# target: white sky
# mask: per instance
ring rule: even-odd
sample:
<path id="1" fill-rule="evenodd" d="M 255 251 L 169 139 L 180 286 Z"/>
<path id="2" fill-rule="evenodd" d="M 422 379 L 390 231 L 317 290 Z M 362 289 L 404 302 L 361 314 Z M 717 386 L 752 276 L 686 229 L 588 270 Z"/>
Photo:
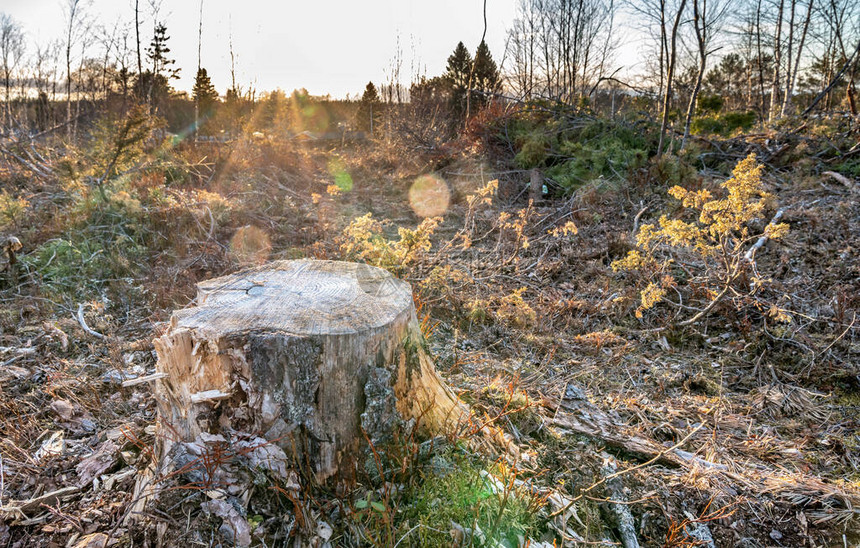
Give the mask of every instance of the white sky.
<path id="1" fill-rule="evenodd" d="M 224 94 L 230 83 L 229 37 L 231 26 L 236 60 L 237 83 L 245 90 L 250 85 L 262 91 L 278 88 L 288 91 L 305 86 L 311 94 L 330 94 L 334 97 L 360 94 L 367 82 L 382 83 L 395 55 L 399 33 L 403 60 L 401 81 L 406 84 L 420 63 L 420 73 L 432 76 L 443 73 L 447 58 L 461 39 L 473 53 L 483 33 L 482 0 L 337 0 L 283 1 L 261 0 L 204 0 L 202 62 L 220 93 Z M 168 27 L 170 54 L 181 69 L 181 79 L 173 85 L 179 89 L 190 90 L 197 64 L 198 0 L 163 0 L 158 16 Z M 29 39 L 28 47 L 32 52 L 34 40 L 41 43 L 62 38 L 65 16 L 63 0 L 0 0 L 0 11 L 10 14 L 21 23 Z M 488 21 L 487 42 L 497 63 L 502 62 L 506 31 L 514 17 L 516 0 L 488 0 L 487 11 Z M 112 28 L 116 23 L 127 24 L 131 32 L 129 45 L 133 48 L 134 0 L 90 0 L 85 11 L 100 24 Z M 142 16 L 141 41 L 144 47 L 151 40 L 153 24 L 149 0 L 140 0 Z"/>

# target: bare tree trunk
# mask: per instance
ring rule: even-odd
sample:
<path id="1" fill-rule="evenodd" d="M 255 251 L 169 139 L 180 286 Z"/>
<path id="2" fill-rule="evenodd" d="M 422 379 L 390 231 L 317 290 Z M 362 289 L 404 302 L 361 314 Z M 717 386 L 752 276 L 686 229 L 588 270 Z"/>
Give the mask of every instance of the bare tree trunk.
<path id="1" fill-rule="evenodd" d="M 758 0 L 756 11 L 756 34 L 757 56 L 757 60 L 759 80 L 759 117 L 762 122 L 765 118 L 765 111 L 764 76 L 764 67 L 761 34 L 761 20 L 762 0 Z"/>
<path id="2" fill-rule="evenodd" d="M 780 67 L 782 50 L 781 41 L 781 36 L 784 6 L 784 0 L 780 0 L 778 10 L 776 32 L 774 46 L 774 62 L 769 113 L 769 122 L 778 117 L 777 106 L 779 102 L 780 74 Z"/>
<path id="3" fill-rule="evenodd" d="M 533 168 L 530 172 L 530 180 L 529 195 L 531 203 L 537 204 L 542 197 L 543 189 L 543 177 L 539 169 Z"/>
<path id="4" fill-rule="evenodd" d="M 699 58 L 699 64 L 697 72 L 695 84 L 690 97 L 685 119 L 684 132 L 680 147 L 680 151 L 684 149 L 689 136 L 691 121 L 696 108 L 698 95 L 700 91 L 702 82 L 706 67 L 707 55 L 707 34 L 708 30 L 707 25 L 707 0 L 692 0 L 693 4 L 694 20 L 693 19 Z M 702 1 L 702 11 L 699 10 L 699 2 Z"/>
<path id="5" fill-rule="evenodd" d="M 836 41 L 843 57 L 847 59 L 849 58 L 843 38 L 843 32 L 847 26 L 845 22 L 845 11 L 840 9 L 835 0 L 830 1 L 833 19 L 832 24 L 834 34 L 835 32 Z M 850 70 L 846 88 L 846 98 L 848 102 L 850 111 L 852 115 L 857 115 L 857 108 L 855 94 L 854 78 L 855 74 L 855 67 L 853 63 L 849 64 Z"/>
<path id="6" fill-rule="evenodd" d="M 195 77 L 195 84 L 197 76 L 200 74 L 201 67 L 202 39 L 202 30 L 203 26 L 202 22 L 203 12 L 203 0 L 200 0 L 199 11 L 198 43 L 198 53 L 197 74 Z M 194 136 L 195 142 L 198 138 L 199 124 L 199 97 L 195 96 L 194 99 Z"/>
<path id="7" fill-rule="evenodd" d="M 794 87 L 796 82 L 805 42 L 811 19 L 813 8 L 814 0 L 810 0 L 809 3 L 800 41 L 798 47 L 793 69 L 787 82 L 786 90 L 782 108 L 782 114 L 786 115 L 791 105 Z"/>
<path id="8" fill-rule="evenodd" d="M 71 123 L 72 119 L 71 94 L 72 77 L 71 68 L 71 56 L 74 22 L 79 0 L 69 0 L 68 9 L 69 7 L 66 49 L 66 68 L 67 72 L 66 89 L 66 124 L 67 136 L 70 140 L 73 136 Z"/>
<path id="9" fill-rule="evenodd" d="M 752 63 L 753 53 L 753 24 L 751 18 L 748 22 L 748 34 L 746 38 L 746 51 L 747 55 L 746 62 L 746 78 L 747 90 L 746 103 L 748 109 L 753 105 L 753 67 Z"/>
<path id="10" fill-rule="evenodd" d="M 794 39 L 794 23 L 797 0 L 789 0 L 790 4 L 789 10 L 788 37 L 786 48 L 787 59 L 786 60 L 785 83 L 785 94 L 781 103 L 780 116 L 785 116 L 786 101 L 788 100 L 788 91 L 791 85 Z"/>
<path id="11" fill-rule="evenodd" d="M 668 61 L 668 42 L 666 34 L 666 23 L 665 19 L 666 11 L 666 0 L 660 0 L 660 43 L 659 66 L 659 80 L 658 109 L 662 108 L 662 99 L 665 94 L 665 87 L 666 65 Z"/>
<path id="12" fill-rule="evenodd" d="M 664 151 L 664 147 L 669 115 L 670 103 L 673 90 L 673 82 L 677 51 L 677 34 L 686 4 L 686 0 L 681 0 L 673 25 L 670 38 L 670 46 L 666 80 L 666 91 L 664 96 L 661 120 L 661 126 L 657 154 L 657 158 L 661 157 Z"/>
<path id="13" fill-rule="evenodd" d="M 824 93 L 826 94 L 826 98 L 824 108 L 825 111 L 829 111 L 832 98 L 831 92 L 832 88 L 829 83 L 837 81 L 833 78 L 834 70 L 834 66 L 836 61 L 835 56 L 836 55 L 832 47 L 828 47 L 826 58 L 827 60 L 827 74 L 826 81 L 828 84 L 824 89 Z"/>
<path id="14" fill-rule="evenodd" d="M 135 24 L 136 46 L 137 59 L 138 73 L 138 78 L 140 78 L 143 72 L 142 67 L 141 46 L 139 27 L 140 26 L 139 19 L 139 0 L 135 0 Z"/>
<path id="15" fill-rule="evenodd" d="M 83 87 L 81 84 L 85 55 L 84 55 L 86 46 L 82 44 L 81 53 L 81 58 L 79 68 L 79 81 L 77 87 L 77 95 L 75 103 L 75 116 L 73 117 L 72 130 L 72 140 L 76 139 L 79 119 L 81 114 L 81 88 Z"/>
<path id="16" fill-rule="evenodd" d="M 466 93 L 466 114 L 464 124 L 467 124 L 470 116 L 471 102 L 472 88 L 477 55 L 472 61 Z M 483 29 L 482 38 L 480 43 L 484 43 L 487 31 L 487 16 L 486 14 L 487 0 L 484 0 L 483 5 Z M 398 82 L 398 99 L 399 97 L 399 80 Z M 399 99 L 397 103 L 400 103 Z"/>

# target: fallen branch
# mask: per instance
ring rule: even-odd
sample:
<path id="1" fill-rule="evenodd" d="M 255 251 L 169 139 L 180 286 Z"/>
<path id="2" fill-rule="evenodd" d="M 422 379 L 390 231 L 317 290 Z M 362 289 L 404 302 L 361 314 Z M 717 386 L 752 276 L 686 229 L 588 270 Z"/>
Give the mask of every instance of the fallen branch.
<path id="1" fill-rule="evenodd" d="M 744 255 L 745 260 L 750 263 L 754 263 L 755 254 L 770 238 L 767 229 L 765 229 L 764 233 L 748 251 Z M 785 212 L 785 208 L 781 208 L 776 213 L 769 223 L 769 227 L 774 225 L 781 219 Z"/>
<path id="2" fill-rule="evenodd" d="M 79 304 L 77 311 L 76 318 L 78 322 L 82 328 L 85 332 L 100 339 L 104 339 L 106 337 L 104 335 L 90 328 L 86 323 L 83 312 L 84 310 L 84 304 Z"/>
<path id="3" fill-rule="evenodd" d="M 845 62 L 841 69 L 833 77 L 827 87 L 826 87 L 819 93 L 808 107 L 802 112 L 801 117 L 806 117 L 817 105 L 837 84 L 843 77 L 848 69 L 854 61 L 854 59 L 860 52 L 860 42 L 859 40 L 857 46 L 851 56 Z"/>
<path id="4" fill-rule="evenodd" d="M 587 493 L 599 486 L 613 479 L 655 463 L 659 462 L 661 458 L 679 448 L 683 445 L 704 426 L 704 423 L 700 423 L 683 438 L 673 446 L 665 449 L 646 462 L 606 475 L 600 480 L 594 483 L 590 486 L 582 490 L 579 495 L 570 500 L 568 506 L 550 515 L 553 518 L 562 513 L 571 505 L 585 497 Z"/>
<path id="5" fill-rule="evenodd" d="M 616 527 L 624 548 L 640 548 L 636 532 L 635 521 L 631 511 L 625 499 L 624 487 L 617 475 L 617 468 L 615 460 L 610 455 L 603 453 L 604 464 L 601 468 L 601 472 L 606 480 L 606 487 L 612 501 L 617 501 L 608 503 L 616 523 Z"/>
<path id="6" fill-rule="evenodd" d="M 657 463 L 677 468 L 688 468 L 689 462 L 674 453 L 673 449 L 678 448 L 667 449 L 652 440 L 615 431 L 617 428 L 608 415 L 594 405 L 587 401 L 575 386 L 569 385 L 560 406 L 559 411 L 553 421 L 555 425 L 576 433 L 601 441 L 608 446 L 625 452 L 639 459 Z"/>
<path id="7" fill-rule="evenodd" d="M 831 177 L 837 181 L 844 185 L 851 190 L 855 190 L 856 186 L 850 179 L 839 173 L 831 171 L 824 171 L 821 175 L 826 175 Z"/>

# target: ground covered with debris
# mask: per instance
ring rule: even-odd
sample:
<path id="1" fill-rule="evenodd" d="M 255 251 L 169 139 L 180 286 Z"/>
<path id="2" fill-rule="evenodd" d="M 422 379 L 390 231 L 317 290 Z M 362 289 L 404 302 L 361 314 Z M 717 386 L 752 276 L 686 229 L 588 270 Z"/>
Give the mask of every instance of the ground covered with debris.
<path id="1" fill-rule="evenodd" d="M 645 163 L 623 181 L 595 177 L 567 193 L 551 185 L 529 192 L 530 172 L 518 169 L 496 133 L 469 135 L 442 150 L 421 151 L 393 143 L 350 144 L 332 149 L 280 142 L 182 143 L 109 188 L 108 199 L 67 173 L 70 152 L 46 146 L 35 159 L 41 177 L 12 160 L 2 166 L 3 185 L 27 188 L 24 207 L 3 194 L 7 266 L 0 295 L 0 545 L 7 546 L 527 546 L 852 546 L 859 542 L 860 462 L 857 410 L 860 400 L 860 183 L 832 167 L 856 152 L 856 131 L 835 119 L 824 130 L 784 131 L 695 145 L 689 153 Z M 269 260 L 305 257 L 356 260 L 381 266 L 411 283 L 421 325 L 441 374 L 478 416 L 475 428 L 500 427 L 518 447 L 519 457 L 475 451 L 464 435 L 424 440 L 410 425 L 368 455 L 351 485 L 321 485 L 292 471 L 288 457 L 253 433 L 228 452 L 224 438 L 205 436 L 181 447 L 183 466 L 170 475 L 146 479 L 158 501 L 143 505 L 140 486 L 152 460 L 156 417 L 151 385 L 158 381 L 151 339 L 164 331 L 171 312 L 192 302 L 197 282 Z M 74 159 L 81 174 L 94 158 Z M 749 169 L 731 172 L 754 152 Z"/>

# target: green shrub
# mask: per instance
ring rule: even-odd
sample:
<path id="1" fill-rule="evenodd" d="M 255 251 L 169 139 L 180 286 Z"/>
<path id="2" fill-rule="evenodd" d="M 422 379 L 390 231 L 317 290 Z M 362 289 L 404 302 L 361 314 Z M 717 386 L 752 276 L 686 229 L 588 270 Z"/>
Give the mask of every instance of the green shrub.
<path id="1" fill-rule="evenodd" d="M 514 160 L 518 167 L 525 169 L 540 167 L 546 169 L 546 174 L 566 193 L 570 193 L 584 184 L 597 179 L 621 180 L 626 178 L 631 170 L 643 166 L 650 152 L 656 147 L 651 133 L 629 123 L 604 120 L 593 120 L 580 125 L 580 119 L 551 119 L 530 114 L 511 123 L 510 128 L 516 152 Z"/>
<path id="2" fill-rule="evenodd" d="M 649 171 L 652 178 L 661 184 L 670 185 L 677 185 L 684 184 L 697 177 L 697 170 L 682 158 L 671 154 L 664 154 L 662 157 L 652 159 Z"/>
<path id="3" fill-rule="evenodd" d="M 517 165 L 524 169 L 530 169 L 543 165 L 549 156 L 550 148 L 550 139 L 546 134 L 538 131 L 534 131 L 522 140 L 517 153 L 514 159 Z"/>
<path id="4" fill-rule="evenodd" d="M 5 190 L 0 190 L 0 229 L 6 228 L 10 225 L 14 225 L 29 206 L 29 201 L 22 197 L 14 197 Z"/>
<path id="5" fill-rule="evenodd" d="M 720 112 L 724 105 L 724 100 L 722 96 L 714 94 L 715 95 L 705 95 L 703 94 L 698 96 L 697 107 L 697 114 L 713 113 L 715 114 Z"/>
<path id="6" fill-rule="evenodd" d="M 844 175 L 849 177 L 860 178 L 860 159 L 854 158 L 856 159 L 851 159 L 836 165 L 834 170 Z"/>
<path id="7" fill-rule="evenodd" d="M 723 136 L 727 136 L 739 130 L 749 130 L 755 124 L 757 117 L 756 113 L 752 111 L 744 112 L 730 112 L 722 114 L 715 114 L 696 117 L 692 122 L 691 127 L 692 132 L 696 134 L 710 134 Z"/>
<path id="8" fill-rule="evenodd" d="M 385 238 L 383 222 L 372 218 L 372 213 L 355 218 L 343 231 L 340 241 L 340 247 L 345 259 L 363 261 L 369 264 L 387 269 L 397 275 L 402 275 L 407 267 L 431 249 L 430 238 L 441 221 L 441 217 L 427 217 L 413 230 L 402 227 L 398 228 L 398 240 Z"/>
<path id="9" fill-rule="evenodd" d="M 141 212 L 139 202 L 123 192 L 116 195 L 121 201 L 111 201 L 108 205 L 91 209 L 62 237 L 47 241 L 26 255 L 21 256 L 21 261 L 38 283 L 41 291 L 53 297 L 78 301 L 100 295 L 109 286 L 126 281 L 137 274 L 147 251 L 147 230 L 138 223 L 137 217 Z"/>
<path id="10" fill-rule="evenodd" d="M 570 158 L 563 162 L 547 169 L 547 175 L 555 181 L 565 192 L 569 192 L 590 181 L 598 178 L 617 179 L 624 179 L 630 171 L 643 165 L 647 158 L 647 151 L 642 148 L 637 148 L 614 135 L 610 134 L 600 136 L 587 142 L 564 141 L 561 147 L 562 154 Z"/>

